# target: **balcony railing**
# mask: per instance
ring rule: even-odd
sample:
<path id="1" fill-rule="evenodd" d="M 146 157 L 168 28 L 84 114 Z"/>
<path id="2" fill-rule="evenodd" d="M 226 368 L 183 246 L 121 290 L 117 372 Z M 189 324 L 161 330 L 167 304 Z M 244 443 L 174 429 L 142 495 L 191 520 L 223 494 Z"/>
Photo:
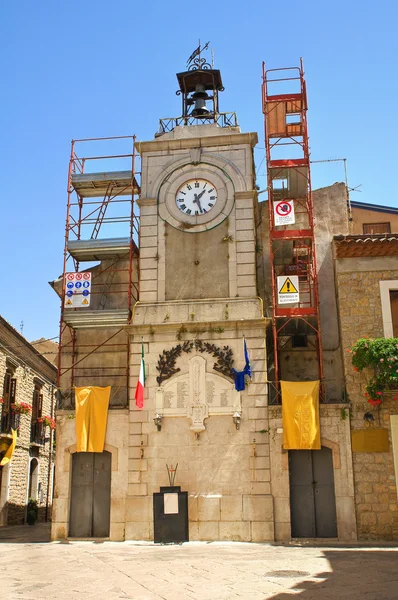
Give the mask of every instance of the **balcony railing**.
<path id="1" fill-rule="evenodd" d="M 11 410 L 5 412 L 3 408 L 1 416 L 0 432 L 4 434 L 11 434 L 11 429 L 18 430 L 20 423 L 20 414 L 19 414 Z"/>
<path id="2" fill-rule="evenodd" d="M 33 422 L 31 426 L 31 443 L 43 445 L 45 442 L 45 426 L 41 423 L 37 422 Z"/>
<path id="3" fill-rule="evenodd" d="M 187 126 L 209 124 L 215 123 L 220 127 L 238 127 L 238 120 L 235 112 L 226 112 L 222 113 L 210 114 L 206 117 L 183 116 L 172 118 L 168 118 L 160 119 L 159 124 L 159 130 L 158 135 L 170 132 L 177 126 Z"/>

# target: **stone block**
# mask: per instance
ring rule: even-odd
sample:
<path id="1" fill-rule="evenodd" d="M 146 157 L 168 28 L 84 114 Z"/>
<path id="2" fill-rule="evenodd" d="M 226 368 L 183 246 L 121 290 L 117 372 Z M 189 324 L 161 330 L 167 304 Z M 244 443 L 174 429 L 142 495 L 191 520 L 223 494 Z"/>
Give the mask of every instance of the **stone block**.
<path id="1" fill-rule="evenodd" d="M 252 482 L 250 485 L 250 493 L 255 495 L 259 494 L 260 495 L 266 495 L 270 494 L 270 483 L 268 482 Z"/>
<path id="2" fill-rule="evenodd" d="M 125 498 L 111 498 L 111 510 L 110 517 L 111 523 L 125 523 Z"/>
<path id="3" fill-rule="evenodd" d="M 152 510 L 153 506 L 151 497 L 137 497 L 135 498 L 127 498 L 125 501 L 125 520 L 130 521 L 137 522 L 150 521 L 152 517 Z"/>
<path id="4" fill-rule="evenodd" d="M 140 238 L 140 253 L 143 248 L 155 247 L 157 252 L 157 236 L 143 236 L 141 237 Z"/>
<path id="5" fill-rule="evenodd" d="M 256 278 L 254 274 L 250 275 L 238 275 L 237 278 L 237 283 L 238 289 L 239 291 L 241 287 L 248 288 L 252 287 L 255 288 L 256 284 Z"/>
<path id="6" fill-rule="evenodd" d="M 53 541 L 66 539 L 67 535 L 67 524 L 65 523 L 59 523 L 54 521 L 52 522 L 51 533 L 51 540 Z"/>
<path id="7" fill-rule="evenodd" d="M 245 219 L 237 218 L 236 221 L 236 232 L 241 231 L 245 231 L 245 230 L 254 232 L 254 224 L 253 219 Z"/>
<path id="8" fill-rule="evenodd" d="M 125 533 L 125 540 L 149 540 L 153 541 L 153 536 L 150 535 L 150 522 L 126 522 Z"/>
<path id="9" fill-rule="evenodd" d="M 156 302 L 158 298 L 158 293 L 155 291 L 148 291 L 144 292 L 140 292 L 140 301 L 143 302 Z"/>
<path id="10" fill-rule="evenodd" d="M 138 458 L 140 459 L 129 459 L 128 462 L 128 467 L 129 471 L 146 471 L 148 468 L 148 463 L 147 459 L 143 458 Z"/>
<path id="11" fill-rule="evenodd" d="M 223 495 L 221 499 L 221 521 L 242 521 L 243 515 L 243 500 L 241 495 L 231 496 L 227 496 Z"/>
<path id="12" fill-rule="evenodd" d="M 220 521 L 220 498 L 208 497 L 202 496 L 198 496 L 198 517 L 199 521 Z"/>
<path id="13" fill-rule="evenodd" d="M 255 264 L 253 263 L 244 263 L 242 264 L 238 264 L 236 270 L 237 275 L 241 276 L 245 275 L 249 275 L 254 276 L 255 274 Z"/>
<path id="14" fill-rule="evenodd" d="M 197 497 L 189 496 L 188 499 L 188 510 L 189 520 L 192 521 L 197 521 L 198 519 L 198 499 Z"/>
<path id="15" fill-rule="evenodd" d="M 269 471 L 270 465 L 270 461 L 269 457 L 262 456 L 262 457 L 257 456 L 255 457 L 250 457 L 250 463 L 249 468 L 252 469 L 268 469 Z"/>
<path id="16" fill-rule="evenodd" d="M 137 483 L 139 484 L 128 484 L 128 495 L 131 496 L 146 496 L 147 494 L 147 484 L 141 483 Z"/>
<path id="17" fill-rule="evenodd" d="M 125 523 L 115 523 L 111 522 L 110 527 L 110 536 L 109 534 L 110 541 L 115 541 L 120 542 L 125 540 Z"/>
<path id="18" fill-rule="evenodd" d="M 274 498 L 274 518 L 275 522 L 290 522 L 291 518 L 290 513 L 290 503 L 289 498 Z"/>
<path id="19" fill-rule="evenodd" d="M 251 252 L 237 252 L 236 260 L 237 264 L 241 264 L 246 263 L 255 264 L 256 260 L 255 258 L 254 245 L 253 247 L 253 251 Z M 250 233 L 248 232 L 241 232 L 241 235 Z"/>
<path id="20" fill-rule="evenodd" d="M 142 423 L 131 422 L 129 425 L 129 434 L 132 435 L 137 434 L 141 435 L 142 431 Z"/>
<path id="21" fill-rule="evenodd" d="M 129 416 L 129 421 L 132 422 L 147 422 L 148 420 L 148 411 L 144 411 L 144 410 L 141 411 L 135 408 L 135 400 L 134 402 L 134 408 L 130 409 Z"/>
<path id="22" fill-rule="evenodd" d="M 290 541 L 291 539 L 291 527 L 290 522 L 286 523 L 282 523 L 276 522 L 275 525 L 275 540 L 278 541 Z M 252 523 L 252 531 L 254 526 L 258 526 L 262 524 L 256 523 Z M 258 540 L 252 539 L 252 541 L 260 541 Z"/>
<path id="23" fill-rule="evenodd" d="M 238 294 L 236 294 L 240 297 L 248 298 L 252 298 L 257 295 L 257 290 L 255 286 L 248 286 L 242 287 L 238 286 Z"/>
<path id="24" fill-rule="evenodd" d="M 220 540 L 237 541 L 251 541 L 251 533 L 250 522 L 245 522 L 239 521 L 237 522 L 220 522 L 219 526 Z"/>
<path id="25" fill-rule="evenodd" d="M 140 271 L 140 282 L 144 281 L 153 280 L 157 280 L 157 269 L 146 269 L 142 271 Z M 140 290 L 141 292 L 141 287 Z"/>
<path id="26" fill-rule="evenodd" d="M 69 514 L 69 505 L 70 503 L 68 498 L 54 498 L 53 502 L 52 515 L 52 519 L 56 522 L 67 522 Z"/>
<path id="27" fill-rule="evenodd" d="M 157 279 L 150 279 L 152 280 L 142 281 L 140 283 L 140 296 L 142 292 L 157 292 L 158 286 Z"/>
<path id="28" fill-rule="evenodd" d="M 199 536 L 199 526 L 198 522 L 194 522 L 190 521 L 189 524 L 189 540 L 192 541 L 197 541 L 200 539 Z"/>
<path id="29" fill-rule="evenodd" d="M 140 445 L 146 446 L 148 443 L 148 436 L 145 434 L 141 435 L 129 435 L 129 445 L 132 446 L 142 446 Z"/>
<path id="30" fill-rule="evenodd" d="M 260 495 L 255 497 L 249 496 L 243 496 L 243 517 L 245 521 L 273 521 L 273 499 L 271 495 Z"/>
<path id="31" fill-rule="evenodd" d="M 202 522 L 198 521 L 199 535 L 199 540 L 206 541 L 215 541 L 219 540 L 219 523 L 212 521 L 206 521 Z"/>

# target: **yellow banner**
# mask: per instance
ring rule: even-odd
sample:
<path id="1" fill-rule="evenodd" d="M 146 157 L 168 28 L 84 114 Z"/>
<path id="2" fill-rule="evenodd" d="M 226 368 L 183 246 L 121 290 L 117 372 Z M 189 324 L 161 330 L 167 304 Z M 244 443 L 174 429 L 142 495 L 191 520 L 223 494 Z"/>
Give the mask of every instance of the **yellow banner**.
<path id="1" fill-rule="evenodd" d="M 298 450 L 302 449 L 311 450 L 321 449 L 319 413 L 319 391 L 320 381 L 302 382 L 293 382 L 281 381 L 282 401 L 283 433 L 283 448 L 289 450 Z"/>
<path id="2" fill-rule="evenodd" d="M 12 437 L 12 441 L 10 445 L 6 451 L 0 463 L 0 466 L 4 466 L 10 462 L 11 462 L 14 451 L 16 446 L 17 438 L 17 431 L 13 429 L 11 429 Z"/>
<path id="3" fill-rule="evenodd" d="M 76 406 L 76 428 L 77 452 L 103 452 L 104 448 L 110 394 L 111 386 L 105 387 L 101 387 L 87 386 L 89 387 L 75 388 Z"/>

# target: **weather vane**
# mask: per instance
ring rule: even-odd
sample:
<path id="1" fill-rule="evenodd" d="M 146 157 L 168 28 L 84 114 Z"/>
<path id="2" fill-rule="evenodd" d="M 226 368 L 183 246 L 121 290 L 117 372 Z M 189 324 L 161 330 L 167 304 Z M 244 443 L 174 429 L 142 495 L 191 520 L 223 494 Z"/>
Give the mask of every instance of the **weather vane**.
<path id="1" fill-rule="evenodd" d="M 193 52 L 190 56 L 187 62 L 187 66 L 188 70 L 207 69 L 211 68 L 204 58 L 201 58 L 201 53 L 205 51 L 209 46 L 209 42 L 207 42 L 202 48 L 199 39 L 199 44 L 197 48 Z"/>

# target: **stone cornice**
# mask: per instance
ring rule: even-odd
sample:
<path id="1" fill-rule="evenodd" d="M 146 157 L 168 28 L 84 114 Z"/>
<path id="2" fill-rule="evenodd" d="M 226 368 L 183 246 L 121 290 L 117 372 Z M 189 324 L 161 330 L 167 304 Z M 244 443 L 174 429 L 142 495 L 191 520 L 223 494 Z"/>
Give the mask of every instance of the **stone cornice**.
<path id="1" fill-rule="evenodd" d="M 136 200 L 136 202 L 139 207 L 145 206 L 149 206 L 156 205 L 157 203 L 157 199 L 155 198 L 140 198 Z"/>
<path id="2" fill-rule="evenodd" d="M 248 133 L 230 134 L 221 134 L 217 136 L 212 136 L 167 140 L 157 139 L 152 141 L 136 142 L 135 148 L 141 155 L 146 152 L 161 151 L 184 150 L 203 147 L 208 148 L 223 146 L 244 145 L 249 145 L 254 148 L 258 141 L 257 133 L 253 132 Z"/>

